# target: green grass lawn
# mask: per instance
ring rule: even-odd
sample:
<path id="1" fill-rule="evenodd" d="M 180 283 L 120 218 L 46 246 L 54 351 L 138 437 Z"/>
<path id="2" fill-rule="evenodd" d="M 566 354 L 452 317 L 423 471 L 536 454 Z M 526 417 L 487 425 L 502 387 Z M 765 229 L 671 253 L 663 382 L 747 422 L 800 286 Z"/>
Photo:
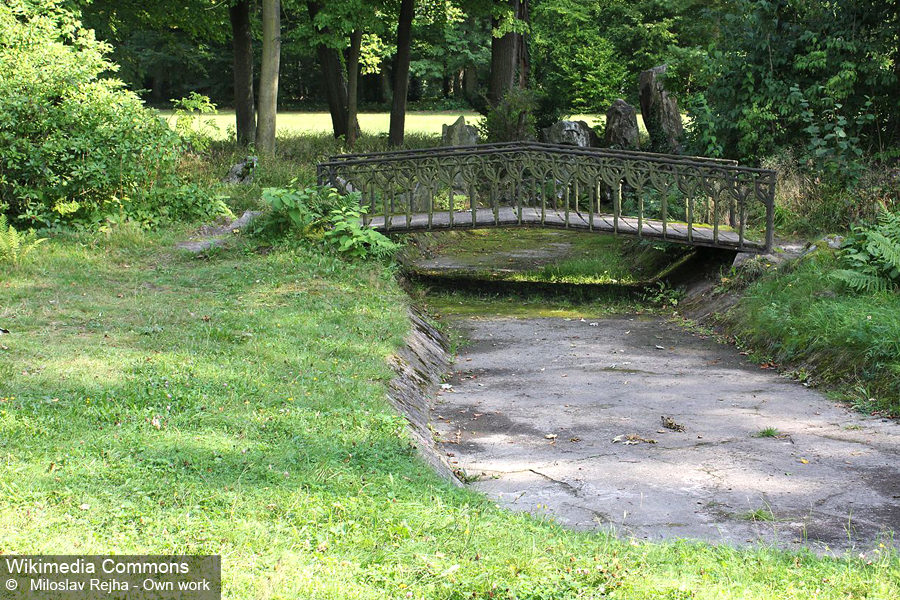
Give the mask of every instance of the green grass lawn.
<path id="1" fill-rule="evenodd" d="M 332 121 L 329 113 L 324 111 L 282 111 L 278 113 L 276 124 L 280 135 L 293 135 L 309 133 L 332 133 Z M 410 133 L 441 134 L 443 125 L 453 123 L 460 115 L 465 116 L 467 123 L 472 124 L 481 116 L 472 111 L 419 111 L 407 113 L 404 130 Z M 389 126 L 390 116 L 389 112 L 380 112 L 376 113 L 359 113 L 360 128 L 366 133 L 372 134 L 387 133 Z M 203 117 L 219 129 L 223 137 L 229 128 L 235 128 L 234 110 L 222 110 L 215 115 Z M 160 112 L 171 120 L 172 110 Z"/>
<path id="2" fill-rule="evenodd" d="M 332 121 L 329 113 L 324 111 L 280 111 L 277 117 L 277 127 L 280 135 L 292 135 L 312 133 L 332 133 Z M 474 111 L 411 111 L 406 114 L 405 129 L 406 133 L 433 134 L 441 134 L 443 125 L 453 123 L 460 116 L 464 116 L 468 124 L 474 124 L 482 117 Z M 365 133 L 374 134 L 387 133 L 389 128 L 390 112 L 381 112 L 371 113 L 365 112 L 359 114 L 360 127 Z M 217 137 L 224 138 L 229 130 L 235 127 L 234 110 L 223 110 L 214 115 L 202 117 L 218 129 Z M 596 125 L 597 115 L 575 115 L 569 118 L 586 121 L 592 125 Z M 164 110 L 160 113 L 171 121 L 172 110 Z M 644 127 L 639 115 L 639 125 Z"/>
<path id="3" fill-rule="evenodd" d="M 225 598 L 517 599 L 890 599 L 900 597 L 900 560 L 883 549 L 839 560 L 765 549 L 743 550 L 684 542 L 650 543 L 566 530 L 549 521 L 502 511 L 486 499 L 440 480 L 416 455 L 401 419 L 385 401 L 385 382 L 392 376 L 386 361 L 406 333 L 405 298 L 389 269 L 373 264 L 349 264 L 316 247 L 260 251 L 241 245 L 199 258 L 171 248 L 186 232 L 182 227 L 144 234 L 127 228 L 107 234 L 59 236 L 38 248 L 27 265 L 0 270 L 0 325 L 11 332 L 0 339 L 0 553 L 221 553 Z"/>

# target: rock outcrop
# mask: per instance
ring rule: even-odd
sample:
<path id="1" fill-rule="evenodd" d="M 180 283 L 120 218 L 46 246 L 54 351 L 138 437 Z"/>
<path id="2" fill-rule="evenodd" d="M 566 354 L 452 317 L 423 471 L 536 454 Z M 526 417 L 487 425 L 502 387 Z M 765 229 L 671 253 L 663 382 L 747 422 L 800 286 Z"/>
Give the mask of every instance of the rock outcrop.
<path id="1" fill-rule="evenodd" d="M 668 93 L 665 89 L 663 80 L 667 68 L 665 64 L 640 73 L 639 81 L 640 103 L 642 116 L 650 137 L 652 151 L 667 153 L 681 153 L 682 147 L 683 126 L 676 98 Z"/>
<path id="2" fill-rule="evenodd" d="M 452 125 L 443 125 L 442 132 L 442 146 L 469 146 L 478 144 L 478 136 L 476 127 L 466 124 L 464 116 L 460 116 Z"/>
<path id="3" fill-rule="evenodd" d="M 639 132 L 637 120 L 637 112 L 634 106 L 629 104 L 622 99 L 617 99 L 610 107 L 606 114 L 606 120 L 604 140 L 605 147 L 617 149 L 634 150 L 639 149 Z"/>
<path id="4" fill-rule="evenodd" d="M 584 121 L 560 121 L 542 130 L 540 138 L 542 142 L 556 144 L 571 145 L 585 148 L 595 146 L 597 141 L 597 136 L 589 124 Z"/>
<path id="5" fill-rule="evenodd" d="M 222 179 L 223 183 L 230 184 L 248 184 L 252 182 L 254 177 L 255 171 L 258 165 L 258 158 L 255 156 L 249 156 L 244 160 L 237 163 L 232 167 L 227 175 Z"/>

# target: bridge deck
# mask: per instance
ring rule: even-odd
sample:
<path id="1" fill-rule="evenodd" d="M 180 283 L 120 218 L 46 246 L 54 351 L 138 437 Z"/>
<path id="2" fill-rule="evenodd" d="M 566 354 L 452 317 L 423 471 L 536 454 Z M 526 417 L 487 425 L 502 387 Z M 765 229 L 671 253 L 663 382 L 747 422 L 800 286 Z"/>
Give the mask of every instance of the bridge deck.
<path id="1" fill-rule="evenodd" d="M 658 239 L 671 242 L 759 253 L 765 251 L 765 243 L 744 238 L 742 244 L 738 232 L 720 226 L 717 232 L 713 226 L 694 223 L 690 228 L 686 223 L 668 221 L 664 228 L 662 221 L 644 219 L 638 233 L 638 219 L 633 217 L 619 217 L 617 228 L 613 214 L 594 214 L 592 225 L 590 214 L 569 211 L 567 224 L 565 211 L 547 208 L 542 216 L 540 208 L 522 207 L 521 220 L 515 207 L 501 207 L 496 216 L 491 208 L 476 208 L 474 222 L 471 210 L 453 211 L 452 219 L 449 211 L 433 213 L 429 222 L 429 213 L 415 213 L 408 215 L 394 215 L 386 228 L 384 216 L 376 216 L 370 219 L 369 226 L 379 231 L 398 233 L 429 230 L 464 229 L 517 226 L 539 226 L 605 233 L 616 233 Z"/>

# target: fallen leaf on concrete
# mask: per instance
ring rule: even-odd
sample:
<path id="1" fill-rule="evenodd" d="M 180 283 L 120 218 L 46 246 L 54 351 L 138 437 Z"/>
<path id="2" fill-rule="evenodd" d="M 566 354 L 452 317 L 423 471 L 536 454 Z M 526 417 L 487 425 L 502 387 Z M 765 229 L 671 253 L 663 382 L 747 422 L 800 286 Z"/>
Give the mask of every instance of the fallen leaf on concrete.
<path id="1" fill-rule="evenodd" d="M 808 460 L 804 458 L 801 458 L 799 459 L 802 464 L 809 464 L 809 462 Z"/>
<path id="2" fill-rule="evenodd" d="M 681 432 L 685 432 L 685 427 L 682 425 L 677 423 L 671 417 L 665 416 L 661 417 L 663 427 L 674 431 Z"/>
<path id="3" fill-rule="evenodd" d="M 656 440 L 644 438 L 636 434 L 625 434 L 614 437 L 612 441 L 614 443 L 621 443 L 624 445 L 635 445 L 640 443 L 657 444 Z"/>

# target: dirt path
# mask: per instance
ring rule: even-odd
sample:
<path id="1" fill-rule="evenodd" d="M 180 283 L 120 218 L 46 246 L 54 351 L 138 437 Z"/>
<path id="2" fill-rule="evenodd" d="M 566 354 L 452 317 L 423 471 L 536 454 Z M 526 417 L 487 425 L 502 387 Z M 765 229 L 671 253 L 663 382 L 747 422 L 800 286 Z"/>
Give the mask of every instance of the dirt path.
<path id="1" fill-rule="evenodd" d="M 476 317 L 455 322 L 471 341 L 460 352 L 451 388 L 443 391 L 432 418 L 443 439 L 441 448 L 469 475 L 479 479 L 470 484 L 512 509 L 546 514 L 575 528 L 612 528 L 621 533 L 647 539 L 683 537 L 738 544 L 761 542 L 796 548 L 803 543 L 820 552 L 872 547 L 889 531 L 900 531 L 900 426 L 839 407 L 819 393 L 747 362 L 734 348 L 695 336 L 661 319 L 623 316 L 599 319 L 523 319 Z M 671 418 L 684 432 L 663 427 L 662 416 Z M 754 437 L 769 427 L 774 437 Z"/>

